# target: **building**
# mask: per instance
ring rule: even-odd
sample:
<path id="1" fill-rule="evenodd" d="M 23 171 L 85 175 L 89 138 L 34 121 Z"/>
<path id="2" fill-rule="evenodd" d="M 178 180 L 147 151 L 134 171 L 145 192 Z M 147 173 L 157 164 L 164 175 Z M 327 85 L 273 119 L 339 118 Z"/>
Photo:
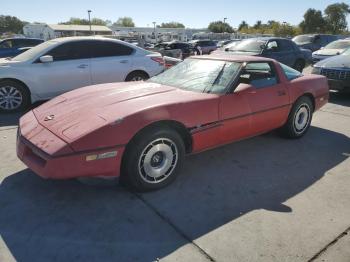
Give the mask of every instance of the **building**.
<path id="1" fill-rule="evenodd" d="M 77 36 L 98 35 L 112 35 L 112 30 L 105 26 L 100 26 L 92 25 L 90 30 L 90 25 L 71 25 L 55 24 L 35 23 L 31 23 L 33 24 L 28 24 L 23 27 L 23 32 L 26 37 L 38 38 L 42 39 L 47 40 L 59 37 Z"/>
<path id="2" fill-rule="evenodd" d="M 122 39 L 142 39 L 147 42 L 154 43 L 160 42 L 175 41 L 173 40 L 182 41 L 186 41 L 191 40 L 194 33 L 203 31 L 203 29 L 174 28 L 142 27 L 121 27 L 111 26 L 113 33 L 116 37 Z"/>

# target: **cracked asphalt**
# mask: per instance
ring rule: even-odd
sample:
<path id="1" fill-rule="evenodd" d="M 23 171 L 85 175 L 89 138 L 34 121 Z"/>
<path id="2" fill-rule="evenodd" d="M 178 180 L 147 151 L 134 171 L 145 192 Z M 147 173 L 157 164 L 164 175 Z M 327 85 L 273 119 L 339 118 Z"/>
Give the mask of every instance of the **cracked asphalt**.
<path id="1" fill-rule="evenodd" d="M 273 132 L 196 155 L 188 156 L 183 170 L 175 183 L 162 190 L 145 194 L 134 194 L 117 185 L 86 185 L 75 180 L 57 181 L 40 179 L 17 159 L 15 152 L 15 141 L 19 114 L 0 116 L 0 261 L 199 261 L 315 261 L 350 262 L 350 256 L 350 106 L 350 95 L 332 94 L 330 101 L 321 111 L 315 113 L 312 126 L 306 136 L 298 140 L 285 140 Z"/>

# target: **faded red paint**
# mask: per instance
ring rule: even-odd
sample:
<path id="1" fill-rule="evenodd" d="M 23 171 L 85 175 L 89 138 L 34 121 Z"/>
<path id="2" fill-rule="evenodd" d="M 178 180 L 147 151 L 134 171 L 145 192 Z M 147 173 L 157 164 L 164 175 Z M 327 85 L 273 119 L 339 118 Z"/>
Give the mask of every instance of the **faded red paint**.
<path id="1" fill-rule="evenodd" d="M 25 164 L 42 177 L 53 178 L 69 178 L 87 176 L 119 176 L 122 158 L 125 147 L 135 134 L 147 126 L 158 121 L 169 120 L 178 122 L 191 132 L 192 140 L 192 154 L 211 148 L 260 134 L 282 126 L 286 121 L 293 103 L 301 96 L 307 93 L 314 97 L 316 110 L 328 102 L 328 87 L 326 78 L 314 75 L 305 76 L 288 82 L 278 63 L 273 60 L 258 57 L 226 56 L 220 54 L 213 56 L 203 56 L 197 59 L 215 59 L 233 61 L 273 61 L 276 65 L 280 83 L 273 87 L 258 89 L 248 86 L 244 87 L 240 92 L 222 95 L 197 93 L 157 84 L 147 82 L 143 83 L 114 83 L 91 86 L 79 89 L 62 95 L 44 104 L 23 116 L 20 120 L 20 128 L 17 144 L 17 155 Z M 87 162 L 85 158 L 89 155 L 114 151 L 119 151 L 116 157 Z M 53 116 L 53 120 L 46 120 L 47 116 Z"/>

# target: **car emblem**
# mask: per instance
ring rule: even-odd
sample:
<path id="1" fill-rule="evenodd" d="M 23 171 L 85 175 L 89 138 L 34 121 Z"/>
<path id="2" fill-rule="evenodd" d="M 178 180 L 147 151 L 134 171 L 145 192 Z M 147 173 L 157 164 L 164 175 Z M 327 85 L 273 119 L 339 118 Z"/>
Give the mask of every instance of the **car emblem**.
<path id="1" fill-rule="evenodd" d="M 45 117 L 44 120 L 45 121 L 49 121 L 54 119 L 54 115 L 49 115 Z"/>

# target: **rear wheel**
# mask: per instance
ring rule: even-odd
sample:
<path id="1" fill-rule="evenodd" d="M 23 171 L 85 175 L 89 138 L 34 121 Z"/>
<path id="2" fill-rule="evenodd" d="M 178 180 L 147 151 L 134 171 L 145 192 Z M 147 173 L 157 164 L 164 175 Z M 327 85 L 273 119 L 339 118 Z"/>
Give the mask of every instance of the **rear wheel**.
<path id="1" fill-rule="evenodd" d="M 281 130 L 283 135 L 289 138 L 299 138 L 303 136 L 308 130 L 310 126 L 312 118 L 313 110 L 313 105 L 311 100 L 309 97 L 303 96 L 298 99 L 293 106 L 286 123 Z"/>
<path id="2" fill-rule="evenodd" d="M 159 189 L 169 184 L 176 179 L 177 173 L 183 162 L 185 151 L 184 143 L 179 134 L 173 130 L 169 129 L 150 129 L 139 135 L 129 144 L 125 153 L 125 158 L 123 159 L 121 180 L 133 189 L 137 191 L 147 191 Z"/>
<path id="3" fill-rule="evenodd" d="M 149 79 L 149 76 L 144 72 L 140 71 L 136 71 L 131 73 L 127 76 L 125 81 L 129 82 L 130 81 L 143 81 Z"/>
<path id="4" fill-rule="evenodd" d="M 26 87 L 24 85 L 12 80 L 7 80 L 0 82 L 0 112 L 14 112 L 21 111 L 25 109 L 29 106 L 30 102 L 30 94 Z"/>

